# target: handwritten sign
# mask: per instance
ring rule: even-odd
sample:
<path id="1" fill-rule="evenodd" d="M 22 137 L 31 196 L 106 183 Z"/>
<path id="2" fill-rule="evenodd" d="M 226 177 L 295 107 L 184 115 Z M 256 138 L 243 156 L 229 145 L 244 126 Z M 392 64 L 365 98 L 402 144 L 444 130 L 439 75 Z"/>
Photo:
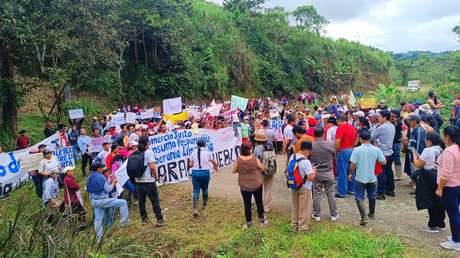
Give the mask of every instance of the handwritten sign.
<path id="1" fill-rule="evenodd" d="M 90 144 L 88 149 L 89 153 L 98 153 L 102 151 L 103 150 L 103 146 L 102 146 L 105 139 L 103 136 L 99 136 L 101 137 L 93 137 Z"/>
<path id="2" fill-rule="evenodd" d="M 43 158 L 44 157 L 42 153 L 37 153 L 33 154 L 29 154 L 22 157 L 19 159 L 21 170 L 28 172 L 37 170 L 40 162 Z"/>
<path id="3" fill-rule="evenodd" d="M 182 102 L 181 97 L 179 97 L 175 98 L 167 99 L 163 100 L 163 113 L 166 114 L 174 114 L 181 113 L 182 111 Z"/>
<path id="4" fill-rule="evenodd" d="M 73 109 L 75 110 L 70 110 L 68 111 L 70 119 L 73 119 L 84 118 L 84 113 L 82 109 Z"/>
<path id="5" fill-rule="evenodd" d="M 248 99 L 233 95 L 231 97 L 231 109 L 234 109 L 239 108 L 239 109 L 244 111 L 246 109 L 248 101 Z"/>

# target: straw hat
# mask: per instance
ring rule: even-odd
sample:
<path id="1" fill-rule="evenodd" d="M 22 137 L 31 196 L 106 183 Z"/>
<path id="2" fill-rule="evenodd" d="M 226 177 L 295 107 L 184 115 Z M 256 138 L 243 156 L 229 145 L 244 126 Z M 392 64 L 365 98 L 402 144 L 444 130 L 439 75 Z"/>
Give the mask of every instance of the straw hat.
<path id="1" fill-rule="evenodd" d="M 430 106 L 428 105 L 430 104 L 424 104 L 419 106 L 419 110 L 425 112 L 423 113 L 432 114 L 432 111 Z"/>
<path id="2" fill-rule="evenodd" d="M 265 131 L 260 130 L 256 130 L 255 133 L 255 141 L 263 142 L 268 140 L 268 138 L 264 132 Z"/>

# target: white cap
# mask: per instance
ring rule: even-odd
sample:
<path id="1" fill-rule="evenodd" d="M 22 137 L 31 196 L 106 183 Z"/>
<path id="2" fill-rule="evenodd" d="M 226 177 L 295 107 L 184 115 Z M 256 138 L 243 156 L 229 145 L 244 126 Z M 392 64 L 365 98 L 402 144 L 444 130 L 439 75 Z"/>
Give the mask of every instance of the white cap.
<path id="1" fill-rule="evenodd" d="M 332 116 L 329 114 L 324 114 L 320 116 L 322 117 L 321 118 L 322 120 L 330 118 Z"/>
<path id="2" fill-rule="evenodd" d="M 354 112 L 353 115 L 360 117 L 365 117 L 365 113 L 362 111 L 356 111 L 358 112 Z"/>
<path id="3" fill-rule="evenodd" d="M 63 169 L 63 173 L 66 173 L 67 172 L 75 169 L 75 167 L 69 166 L 68 166 Z"/>

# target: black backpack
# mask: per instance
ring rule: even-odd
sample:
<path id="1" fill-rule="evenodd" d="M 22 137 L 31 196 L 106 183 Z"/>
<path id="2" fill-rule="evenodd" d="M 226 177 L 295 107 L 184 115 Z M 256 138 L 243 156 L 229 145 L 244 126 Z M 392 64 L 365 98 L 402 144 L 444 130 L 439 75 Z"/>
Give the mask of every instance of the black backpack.
<path id="1" fill-rule="evenodd" d="M 138 150 L 131 154 L 132 155 L 128 158 L 127 167 L 127 173 L 129 177 L 142 177 L 147 167 L 147 166 L 144 165 L 144 161 L 145 153 Z"/>

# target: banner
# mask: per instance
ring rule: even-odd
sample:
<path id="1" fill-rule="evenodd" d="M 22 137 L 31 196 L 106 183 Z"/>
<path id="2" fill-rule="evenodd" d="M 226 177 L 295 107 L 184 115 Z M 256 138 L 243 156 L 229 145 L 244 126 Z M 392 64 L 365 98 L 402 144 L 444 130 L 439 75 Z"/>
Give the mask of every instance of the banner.
<path id="1" fill-rule="evenodd" d="M 53 151 L 54 156 L 59 160 L 62 169 L 63 169 L 68 166 L 75 166 L 74 157 L 72 147 L 64 147 Z"/>
<path id="2" fill-rule="evenodd" d="M 171 120 L 171 121 L 174 125 L 176 121 L 180 121 L 187 120 L 189 118 L 189 114 L 186 112 L 181 112 L 181 113 L 173 115 L 164 114 L 164 121 L 168 121 Z"/>
<path id="3" fill-rule="evenodd" d="M 233 95 L 231 97 L 231 109 L 235 109 L 238 108 L 243 111 L 246 110 L 247 105 L 248 101 L 248 99 Z"/>
<path id="4" fill-rule="evenodd" d="M 117 113 L 112 116 L 112 118 L 111 122 L 115 125 L 121 125 L 125 123 L 125 114 L 123 113 Z"/>
<path id="5" fill-rule="evenodd" d="M 137 117 L 136 113 L 132 112 L 127 112 L 125 116 L 125 123 L 136 124 L 136 119 Z"/>
<path id="6" fill-rule="evenodd" d="M 166 114 L 174 114 L 181 113 L 182 111 L 182 102 L 181 97 L 179 97 L 175 98 L 167 99 L 163 100 L 163 113 Z"/>
<path id="7" fill-rule="evenodd" d="M 84 117 L 84 113 L 82 109 L 73 109 L 75 110 L 70 110 L 68 111 L 69 115 L 70 120 L 71 119 L 75 119 L 82 118 Z"/>
<path id="8" fill-rule="evenodd" d="M 27 156 L 30 155 L 31 151 L 38 149 L 38 146 L 42 144 L 55 148 L 59 143 L 59 134 L 57 133 L 48 138 L 28 148 L 18 151 L 4 153 L 0 154 L 0 198 L 4 197 L 7 194 L 18 188 L 28 181 L 30 177 L 28 171 L 21 169 L 20 161 L 24 161 Z M 27 168 L 28 164 L 26 164 L 26 168 L 29 169 L 31 167 Z M 38 154 L 37 157 L 38 160 Z"/>
<path id="9" fill-rule="evenodd" d="M 216 130 L 201 129 L 199 134 L 193 134 L 191 130 L 183 130 L 175 131 L 160 135 L 150 136 L 150 148 L 154 153 L 157 170 L 160 180 L 159 184 L 166 184 L 177 183 L 189 179 L 189 169 L 187 159 L 196 147 L 197 140 L 203 138 L 207 143 L 208 149 L 212 154 L 217 163 L 220 168 L 226 166 L 233 164 L 234 160 L 239 156 L 241 142 L 240 133 L 237 137 L 232 127 Z M 119 182 L 126 182 L 127 176 L 126 167 L 126 163 L 118 169 L 115 174 Z"/>
<path id="10" fill-rule="evenodd" d="M 140 116 L 141 120 L 149 119 L 154 117 L 154 110 L 153 108 L 151 109 L 147 109 L 143 112 L 141 112 Z"/>

